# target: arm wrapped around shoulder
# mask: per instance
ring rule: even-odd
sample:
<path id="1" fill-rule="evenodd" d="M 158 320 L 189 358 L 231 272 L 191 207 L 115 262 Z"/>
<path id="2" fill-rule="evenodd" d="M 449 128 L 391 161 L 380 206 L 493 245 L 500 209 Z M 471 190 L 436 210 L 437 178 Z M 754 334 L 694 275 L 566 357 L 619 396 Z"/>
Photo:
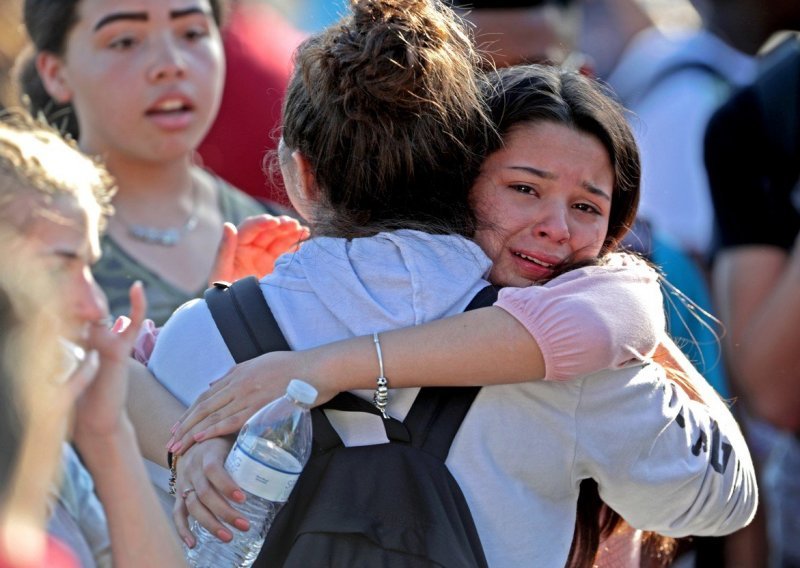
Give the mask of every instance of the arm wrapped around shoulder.
<path id="1" fill-rule="evenodd" d="M 526 288 L 508 288 L 501 291 L 496 306 L 501 307 L 523 324 L 537 342 L 544 357 L 546 372 L 545 380 L 558 381 L 566 380 L 605 369 L 617 369 L 649 358 L 665 333 L 665 320 L 663 298 L 657 272 L 644 261 L 628 253 L 613 253 L 605 264 L 580 268 L 563 274 L 541 286 L 533 286 Z"/>

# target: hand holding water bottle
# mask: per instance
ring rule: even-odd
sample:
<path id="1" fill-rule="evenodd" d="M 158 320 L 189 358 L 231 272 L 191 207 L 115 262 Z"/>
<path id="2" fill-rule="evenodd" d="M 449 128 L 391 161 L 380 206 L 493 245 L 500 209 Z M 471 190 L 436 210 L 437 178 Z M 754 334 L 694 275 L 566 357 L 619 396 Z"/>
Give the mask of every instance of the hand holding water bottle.
<path id="1" fill-rule="evenodd" d="M 289 385 L 285 396 L 266 406 L 249 420 L 242 429 L 225 462 L 225 468 L 230 477 L 242 490 L 233 489 L 220 470 L 219 461 L 222 449 L 228 447 L 222 439 L 209 440 L 194 447 L 182 458 L 179 467 L 178 497 L 174 515 L 179 531 L 188 545 L 196 544 L 193 548 L 187 548 L 187 560 L 191 566 L 250 566 L 256 557 L 271 523 L 288 497 L 310 454 L 312 435 L 309 409 L 317 395 L 315 389 L 302 381 L 294 380 Z M 209 508 L 225 511 L 223 520 L 235 528 L 222 526 L 200 500 L 198 494 L 201 490 Z M 185 515 L 187 511 L 203 523 L 193 520 L 192 527 L 196 540 L 186 533 Z M 190 465 L 203 468 L 192 473 L 193 487 L 180 473 Z M 208 483 L 234 498 L 232 503 L 220 503 L 223 499 Z M 249 522 L 249 531 L 241 531 Z"/>

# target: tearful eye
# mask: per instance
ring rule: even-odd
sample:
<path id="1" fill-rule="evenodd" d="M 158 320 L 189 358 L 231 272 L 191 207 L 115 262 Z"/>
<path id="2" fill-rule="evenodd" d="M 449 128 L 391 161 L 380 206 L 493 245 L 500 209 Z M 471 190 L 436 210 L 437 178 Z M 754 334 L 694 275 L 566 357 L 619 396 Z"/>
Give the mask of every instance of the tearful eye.
<path id="1" fill-rule="evenodd" d="M 580 203 L 573 206 L 577 209 L 583 212 L 599 215 L 601 214 L 600 210 L 594 206 L 586 203 Z"/>
<path id="2" fill-rule="evenodd" d="M 528 195 L 535 194 L 534 188 L 528 185 L 522 184 L 517 184 L 509 186 L 516 192 Z"/>

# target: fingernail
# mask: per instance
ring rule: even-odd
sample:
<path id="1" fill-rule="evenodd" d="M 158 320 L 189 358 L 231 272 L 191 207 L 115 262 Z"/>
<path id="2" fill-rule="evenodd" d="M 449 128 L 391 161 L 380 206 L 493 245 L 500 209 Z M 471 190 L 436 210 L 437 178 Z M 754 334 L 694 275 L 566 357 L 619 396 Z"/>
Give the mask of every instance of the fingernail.
<path id="1" fill-rule="evenodd" d="M 187 547 L 191 549 L 194 548 L 195 544 L 193 539 L 187 536 L 186 536 L 182 538 Z"/>
<path id="2" fill-rule="evenodd" d="M 227 531 L 223 529 L 219 529 L 216 533 L 216 536 L 221 540 L 225 542 L 227 542 L 232 539 L 232 534 Z"/>
<path id="3" fill-rule="evenodd" d="M 235 490 L 232 494 L 233 499 L 238 502 L 240 503 L 244 502 L 246 498 L 245 494 L 241 491 L 239 490 Z"/>
<path id="4" fill-rule="evenodd" d="M 193 437 L 194 441 L 197 442 L 203 441 L 205 437 L 206 433 L 204 431 L 202 432 L 196 433 Z"/>
<path id="5" fill-rule="evenodd" d="M 165 450 L 166 449 L 171 452 L 172 451 L 171 448 L 174 443 L 175 443 L 174 438 L 175 437 L 171 437 L 165 446 Z"/>
<path id="6" fill-rule="evenodd" d="M 234 526 L 238 529 L 245 532 L 249 530 L 250 526 L 249 522 L 245 519 L 241 518 L 237 518 L 234 522 Z"/>
<path id="7" fill-rule="evenodd" d="M 176 453 L 182 448 L 183 444 L 179 441 L 173 444 L 169 449 L 172 453 Z"/>
<path id="8" fill-rule="evenodd" d="M 170 430 L 171 434 L 174 434 L 180 424 L 180 421 L 178 421 L 172 426 Z"/>

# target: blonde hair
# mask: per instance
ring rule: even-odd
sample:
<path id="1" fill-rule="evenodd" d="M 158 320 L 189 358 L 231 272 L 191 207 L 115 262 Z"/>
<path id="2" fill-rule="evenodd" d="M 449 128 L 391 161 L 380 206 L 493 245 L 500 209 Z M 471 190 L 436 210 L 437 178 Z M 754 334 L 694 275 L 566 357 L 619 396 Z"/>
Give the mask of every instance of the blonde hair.
<path id="1" fill-rule="evenodd" d="M 3 427 L 1 437 L 3 450 L 0 454 L 1 517 L 6 517 L 8 500 L 39 502 L 39 514 L 43 514 L 47 495 L 33 497 L 16 494 L 21 479 L 30 486 L 36 476 L 44 488 L 52 481 L 59 462 L 61 439 L 31 446 L 37 432 L 52 431 L 42 423 L 62 415 L 46 401 L 52 402 L 53 397 L 43 396 L 46 389 L 58 389 L 54 382 L 62 370 L 63 362 L 58 342 L 59 316 L 63 300 L 41 262 L 29 254 L 16 228 L 0 220 L 0 411 Z M 35 463 L 38 471 L 21 471 L 21 460 Z M 29 455 L 35 450 L 35 460 L 25 459 L 23 455 Z"/>
<path id="2" fill-rule="evenodd" d="M 72 141 L 65 140 L 58 132 L 45 124 L 20 113 L 9 113 L 0 116 L 0 218 L 6 217 L 4 213 L 9 205 L 23 195 L 35 195 L 44 199 L 44 207 L 40 209 L 45 212 L 54 199 L 63 196 L 73 197 L 80 204 L 96 203 L 99 208 L 99 225 L 103 228 L 107 217 L 112 213 L 111 198 L 115 190 L 113 179 L 103 165 L 82 153 Z M 26 220 L 34 216 L 38 211 L 29 211 Z"/>

